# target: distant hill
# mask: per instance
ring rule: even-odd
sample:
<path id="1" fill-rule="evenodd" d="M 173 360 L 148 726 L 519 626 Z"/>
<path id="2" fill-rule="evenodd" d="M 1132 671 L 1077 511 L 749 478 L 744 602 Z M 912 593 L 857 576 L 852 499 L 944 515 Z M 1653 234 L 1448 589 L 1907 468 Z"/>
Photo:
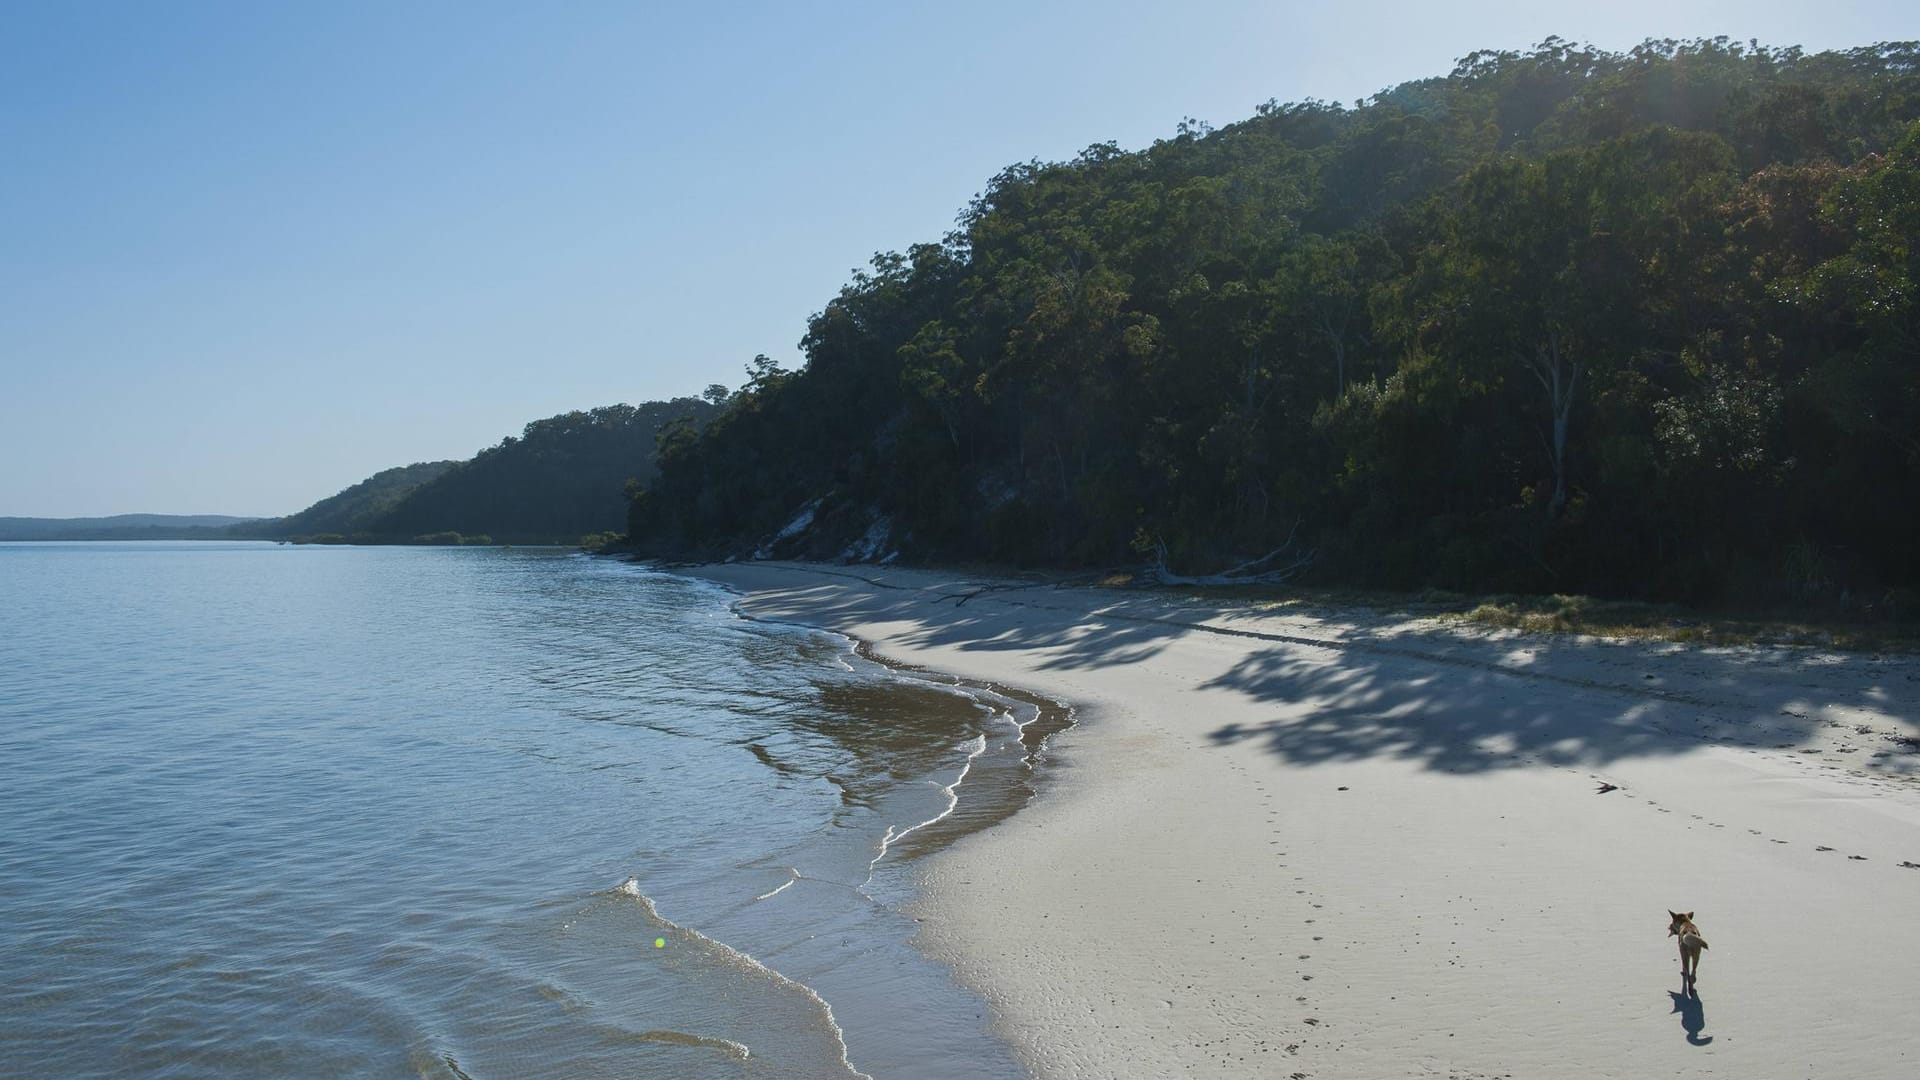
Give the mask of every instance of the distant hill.
<path id="1" fill-rule="evenodd" d="M 386 469 L 287 517 L 254 521 L 230 530 L 230 535 L 244 538 L 283 539 L 331 534 L 344 536 L 375 531 L 381 518 L 414 491 L 459 465 L 456 461 L 435 461 Z"/>
<path id="2" fill-rule="evenodd" d="M 588 535 L 623 531 L 627 510 L 626 483 L 653 479 L 656 441 L 661 432 L 679 420 L 698 427 L 717 411 L 717 405 L 695 397 L 633 405 L 619 404 L 537 420 L 466 462 L 438 461 L 388 469 L 288 517 L 247 522 L 228 531 L 230 537 L 345 543 L 576 543 Z"/>
<path id="3" fill-rule="evenodd" d="M 0 517 L 0 541 L 111 540 L 217 539 L 230 537 L 229 528 L 259 520 L 250 518 L 222 515 L 128 514 L 93 518 Z"/>
<path id="4" fill-rule="evenodd" d="M 373 539 L 404 541 L 435 534 L 455 533 L 514 543 L 573 543 L 590 534 L 624 531 L 627 480 L 652 481 L 656 441 L 662 430 L 681 419 L 699 427 L 718 410 L 715 404 L 693 397 L 630 405 L 622 404 L 562 414 L 528 424 L 519 437 L 510 436 L 416 488 L 364 526 Z"/>
<path id="5" fill-rule="evenodd" d="M 93 519 L 0 518 L 0 540 L 111 539 L 262 539 L 346 543 L 576 543 L 590 535 L 622 532 L 627 519 L 627 481 L 649 482 L 654 478 L 656 445 L 662 432 L 681 422 L 696 431 L 719 410 L 717 404 L 695 397 L 630 405 L 622 404 L 562 414 L 533 422 L 467 461 L 425 462 L 387 469 L 289 516 L 261 519 L 214 516 L 125 515 Z"/>

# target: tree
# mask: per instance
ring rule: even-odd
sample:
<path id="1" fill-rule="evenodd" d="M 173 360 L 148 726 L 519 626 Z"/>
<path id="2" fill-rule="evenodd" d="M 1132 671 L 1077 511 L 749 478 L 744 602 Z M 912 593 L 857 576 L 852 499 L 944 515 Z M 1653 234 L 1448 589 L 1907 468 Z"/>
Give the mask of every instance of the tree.
<path id="1" fill-rule="evenodd" d="M 1451 72 L 1394 86 L 1350 109 L 1315 101 L 1269 106 L 1219 129 L 1189 122 L 1137 153 L 1098 143 L 1066 161 L 1018 163 L 993 176 L 944 238 L 875 256 L 807 321 L 799 371 L 759 357 L 710 423 L 664 441 L 660 475 L 635 497 L 633 520 L 676 554 L 751 550 L 807 506 L 816 508 L 805 551 L 833 556 L 884 517 L 908 556 L 1103 566 L 1133 557 L 1136 535 L 1196 576 L 1270 552 L 1296 534 L 1327 581 L 1699 597 L 1764 589 L 1784 574 L 1781 550 L 1820 551 L 1820 581 L 1920 585 L 1920 568 L 1898 538 L 1920 529 L 1920 402 L 1913 251 L 1920 46 L 1898 42 L 1827 54 L 1709 40 L 1648 42 L 1623 54 L 1552 39 L 1530 50 L 1473 54 Z"/>
<path id="2" fill-rule="evenodd" d="M 1504 381 L 1501 369 L 1510 367 L 1539 387 L 1543 415 L 1538 432 L 1552 478 L 1545 513 L 1552 519 L 1564 510 L 1568 498 L 1569 448 L 1576 408 L 1592 381 L 1650 351 L 1678 353 L 1670 291 L 1699 259 L 1697 228 L 1730 175 L 1730 153 L 1719 139 L 1655 129 L 1644 135 L 1536 159 L 1506 158 L 1482 166 L 1467 177 L 1462 202 L 1444 221 L 1424 260 L 1425 302 L 1437 351 L 1478 368 L 1490 382 Z"/>

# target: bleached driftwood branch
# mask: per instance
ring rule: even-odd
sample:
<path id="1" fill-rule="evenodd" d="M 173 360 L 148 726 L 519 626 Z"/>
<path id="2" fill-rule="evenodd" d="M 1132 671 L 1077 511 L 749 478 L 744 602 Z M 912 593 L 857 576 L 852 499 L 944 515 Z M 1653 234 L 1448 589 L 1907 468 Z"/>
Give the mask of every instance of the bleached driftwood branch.
<path id="1" fill-rule="evenodd" d="M 1209 586 L 1285 583 L 1311 564 L 1314 551 L 1297 552 L 1291 562 L 1281 566 L 1269 566 L 1292 549 L 1298 529 L 1297 523 L 1284 544 L 1264 555 L 1216 574 L 1195 576 L 1175 574 L 1168 567 L 1165 543 L 1156 536 L 1154 561 L 1147 570 L 1147 576 L 1158 585 Z"/>

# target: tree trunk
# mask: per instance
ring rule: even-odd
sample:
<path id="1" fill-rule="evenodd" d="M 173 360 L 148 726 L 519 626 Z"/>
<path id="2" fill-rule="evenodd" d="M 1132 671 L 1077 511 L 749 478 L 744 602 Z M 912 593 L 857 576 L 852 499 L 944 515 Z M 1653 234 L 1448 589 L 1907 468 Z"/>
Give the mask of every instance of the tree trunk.
<path id="1" fill-rule="evenodd" d="M 1538 346 L 1531 367 L 1537 379 L 1547 392 L 1550 406 L 1551 428 L 1548 447 L 1554 478 L 1554 489 L 1548 504 L 1548 518 L 1558 518 L 1566 502 L 1566 448 L 1571 412 L 1579 381 L 1580 365 L 1572 361 L 1563 351 L 1556 332 L 1549 330 L 1544 341 Z"/>
<path id="2" fill-rule="evenodd" d="M 1333 352 L 1336 365 L 1337 393 L 1344 396 L 1345 382 L 1344 372 L 1345 338 L 1346 330 L 1353 317 L 1353 297 L 1348 296 L 1341 301 L 1337 309 L 1325 307 L 1318 312 L 1319 329 L 1328 342 Z"/>

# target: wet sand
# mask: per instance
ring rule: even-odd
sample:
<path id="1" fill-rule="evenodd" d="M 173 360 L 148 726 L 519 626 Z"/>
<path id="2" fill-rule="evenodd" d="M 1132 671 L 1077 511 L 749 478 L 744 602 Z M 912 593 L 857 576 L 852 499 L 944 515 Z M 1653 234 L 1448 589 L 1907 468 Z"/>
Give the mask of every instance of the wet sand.
<path id="1" fill-rule="evenodd" d="M 1025 587 L 929 572 L 757 563 L 695 570 L 741 591 L 744 612 L 852 633 L 893 660 L 1039 692 L 1075 705 L 1081 722 L 1053 740 L 1054 779 L 1027 810 L 931 858 L 919 942 L 992 1003 L 997 1025 L 1038 1077 L 1647 1077 L 1908 1077 L 1920 1064 L 1920 803 L 1920 660 L 1785 648 L 1709 648 L 1472 630 L 1356 612 L 1305 612 L 1136 592 Z M 1691 910 L 1709 943 L 1696 988 L 1683 987 L 1667 909 Z"/>

